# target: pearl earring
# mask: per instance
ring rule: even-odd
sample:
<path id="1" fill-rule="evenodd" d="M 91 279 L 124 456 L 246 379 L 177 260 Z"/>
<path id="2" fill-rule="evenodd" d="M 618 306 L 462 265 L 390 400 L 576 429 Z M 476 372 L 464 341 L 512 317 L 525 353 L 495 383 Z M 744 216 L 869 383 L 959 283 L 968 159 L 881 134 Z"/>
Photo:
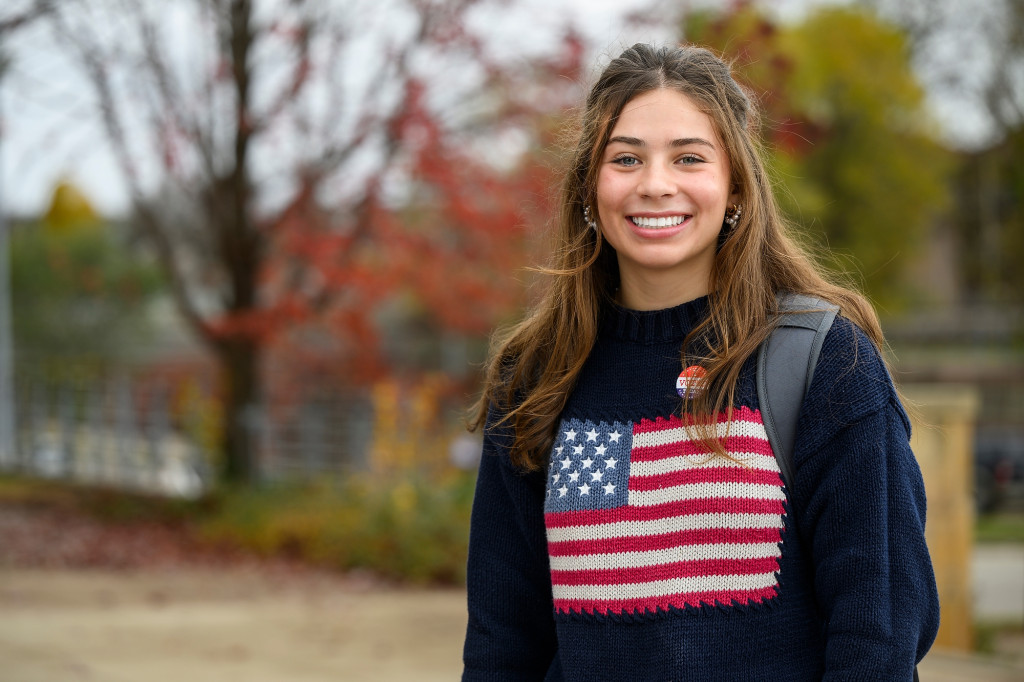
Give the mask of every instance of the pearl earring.
<path id="1" fill-rule="evenodd" d="M 583 213 L 584 220 L 587 226 L 592 229 L 596 233 L 598 230 L 598 226 L 595 220 L 592 219 L 590 210 L 590 206 L 585 206 Z"/>
<path id="2" fill-rule="evenodd" d="M 724 220 L 730 227 L 734 227 L 738 222 L 742 214 L 742 206 L 738 204 L 733 204 L 731 207 L 727 208 L 725 215 Z"/>

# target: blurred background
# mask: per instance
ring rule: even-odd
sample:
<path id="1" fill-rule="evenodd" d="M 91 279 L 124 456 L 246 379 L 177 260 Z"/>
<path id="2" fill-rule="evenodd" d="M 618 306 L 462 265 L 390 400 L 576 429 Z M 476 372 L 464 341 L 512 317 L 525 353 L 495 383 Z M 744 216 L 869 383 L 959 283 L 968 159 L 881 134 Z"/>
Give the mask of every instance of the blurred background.
<path id="1" fill-rule="evenodd" d="M 782 205 L 807 244 L 871 298 L 881 314 L 897 382 L 916 412 L 915 446 L 929 490 L 929 537 L 947 618 L 939 646 L 1024 666 L 1024 83 L 1023 0 L 675 1 L 548 0 L 7 0 L 0 14 L 0 565 L 11 586 L 0 607 L 47 589 L 34 569 L 189 568 L 197 557 L 228 572 L 255 556 L 382 585 L 442 586 L 455 601 L 447 678 L 457 673 L 463 614 L 459 606 L 479 438 L 464 432 L 492 330 L 520 318 L 542 281 L 526 267 L 544 261 L 561 168 L 586 89 L 607 61 L 633 42 L 697 42 L 723 53 L 760 102 L 764 148 Z M 0 631 L 0 649 L 27 662 L 25 670 L 51 670 L 44 623 L 15 620 L 21 630 Z M 978 578 L 1000 588 L 990 604 L 978 595 Z M 84 654 L 65 654 L 84 668 L 100 664 Z M 246 648 L 253 670 L 270 668 Z"/>

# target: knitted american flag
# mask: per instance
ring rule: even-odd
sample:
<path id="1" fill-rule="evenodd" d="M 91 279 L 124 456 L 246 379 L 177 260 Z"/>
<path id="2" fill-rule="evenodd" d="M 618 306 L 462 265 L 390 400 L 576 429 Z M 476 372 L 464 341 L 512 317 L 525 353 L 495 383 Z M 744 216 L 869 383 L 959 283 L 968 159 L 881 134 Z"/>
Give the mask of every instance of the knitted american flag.
<path id="1" fill-rule="evenodd" d="M 678 417 L 634 423 L 563 419 L 552 451 L 546 495 L 545 514 L 555 609 L 560 612 L 617 613 L 649 612 L 705 604 L 748 604 L 775 596 L 785 496 L 779 469 L 768 442 L 759 411 L 743 408 L 735 410 L 730 424 L 723 414 L 718 421 L 718 433 L 735 462 L 708 454 L 694 429 Z"/>

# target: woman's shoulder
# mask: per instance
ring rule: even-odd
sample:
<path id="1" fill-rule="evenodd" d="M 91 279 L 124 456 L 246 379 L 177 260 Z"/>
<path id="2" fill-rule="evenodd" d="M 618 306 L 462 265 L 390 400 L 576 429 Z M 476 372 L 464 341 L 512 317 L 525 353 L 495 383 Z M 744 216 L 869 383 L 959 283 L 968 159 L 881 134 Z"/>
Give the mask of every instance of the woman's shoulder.
<path id="1" fill-rule="evenodd" d="M 846 317 L 837 316 L 823 343 L 811 384 L 805 398 L 802 419 L 811 419 L 822 431 L 822 437 L 828 437 L 829 433 L 850 425 L 890 405 L 894 405 L 902 412 L 891 376 L 879 349 L 863 330 Z"/>
<path id="2" fill-rule="evenodd" d="M 880 388 L 887 384 L 891 384 L 886 366 L 878 347 L 858 325 L 842 315 L 837 315 L 824 340 L 815 371 L 815 384 L 823 384 L 834 390 L 842 387 L 871 389 Z M 866 386 L 859 386 L 859 382 L 865 382 Z"/>

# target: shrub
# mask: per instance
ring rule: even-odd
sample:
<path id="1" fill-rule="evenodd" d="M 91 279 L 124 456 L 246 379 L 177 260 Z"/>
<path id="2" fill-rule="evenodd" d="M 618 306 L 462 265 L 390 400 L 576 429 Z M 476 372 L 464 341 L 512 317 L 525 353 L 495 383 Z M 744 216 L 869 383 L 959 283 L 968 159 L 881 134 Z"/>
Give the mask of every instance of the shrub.
<path id="1" fill-rule="evenodd" d="M 387 578 L 416 583 L 458 584 L 464 581 L 474 475 L 455 471 L 441 477 L 423 477 L 412 474 L 389 476 L 355 476 L 341 482 L 296 483 L 222 491 L 216 511 L 201 523 L 200 532 L 208 540 L 249 549 L 265 555 L 283 555 L 342 570 L 364 569 Z"/>

